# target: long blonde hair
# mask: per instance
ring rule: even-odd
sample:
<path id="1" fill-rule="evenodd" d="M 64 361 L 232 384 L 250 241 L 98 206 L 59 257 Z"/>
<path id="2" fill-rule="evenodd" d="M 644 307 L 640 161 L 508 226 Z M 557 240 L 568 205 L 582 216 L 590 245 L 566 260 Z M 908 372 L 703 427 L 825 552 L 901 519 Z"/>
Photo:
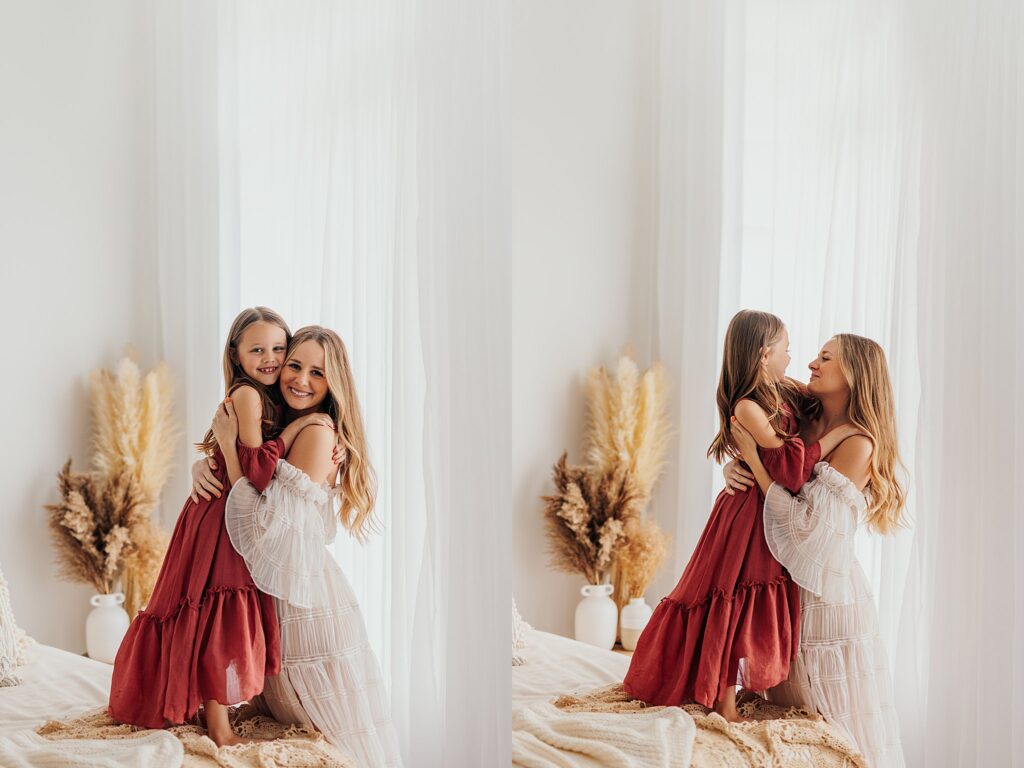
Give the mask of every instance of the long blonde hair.
<path id="1" fill-rule="evenodd" d="M 375 528 L 375 521 L 372 515 L 376 498 L 376 476 L 369 459 L 362 414 L 345 345 L 336 333 L 320 326 L 306 326 L 297 331 L 291 341 L 286 362 L 300 345 L 308 341 L 315 341 L 323 348 L 325 355 L 324 373 L 328 388 L 328 395 L 321 404 L 320 410 L 333 418 L 337 427 L 338 442 L 347 457 L 341 468 L 339 517 L 346 529 L 360 541 L 364 541 L 367 533 Z"/>
<path id="2" fill-rule="evenodd" d="M 716 397 L 720 421 L 719 429 L 706 454 L 720 463 L 738 455 L 731 435 L 730 420 L 736 405 L 741 399 L 751 399 L 764 410 L 774 431 L 784 439 L 793 436 L 785 430 L 783 406 L 787 404 L 797 418 L 801 405 L 800 391 L 791 380 L 774 381 L 764 375 L 761 358 L 765 350 L 778 342 L 784 329 L 781 319 L 770 313 L 743 309 L 731 319 L 725 335 L 722 367 Z"/>
<path id="3" fill-rule="evenodd" d="M 871 437 L 874 445 L 869 466 L 867 523 L 874 531 L 888 534 L 904 524 L 902 517 L 906 499 L 904 490 L 897 476 L 897 471 L 904 469 L 898 447 L 893 390 L 885 356 L 881 346 L 870 339 L 852 334 L 839 334 L 833 337 L 837 347 L 837 359 L 851 392 L 848 416 L 853 424 Z"/>
<path id="4" fill-rule="evenodd" d="M 245 331 L 256 322 L 266 322 L 277 326 L 284 330 L 287 344 L 291 342 L 291 331 L 282 316 L 267 307 L 258 306 L 242 310 L 233 321 L 227 336 L 222 363 L 225 395 L 229 395 L 241 386 L 246 385 L 253 387 L 260 395 L 262 406 L 261 429 L 264 440 L 272 439 L 280 433 L 279 406 L 279 392 L 277 387 L 269 388 L 254 380 L 245 373 L 238 360 L 238 347 Z M 211 456 L 218 443 L 211 428 L 195 447 L 201 452 Z"/>

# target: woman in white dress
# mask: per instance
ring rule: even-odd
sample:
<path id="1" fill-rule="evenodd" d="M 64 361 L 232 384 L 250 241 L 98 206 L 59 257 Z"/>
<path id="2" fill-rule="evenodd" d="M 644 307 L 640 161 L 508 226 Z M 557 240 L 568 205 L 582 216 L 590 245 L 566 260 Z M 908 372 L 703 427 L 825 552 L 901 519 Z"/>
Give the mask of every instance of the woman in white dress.
<path id="1" fill-rule="evenodd" d="M 368 463 L 362 419 L 344 344 L 336 334 L 317 325 L 299 329 L 291 342 L 279 381 L 287 422 L 313 412 L 327 413 L 338 427 L 310 426 L 302 430 L 262 494 L 242 475 L 235 448 L 238 424 L 229 400 L 214 419 L 214 431 L 223 452 L 231 487 L 224 520 L 233 546 L 244 557 L 257 587 L 275 598 L 281 634 L 282 671 L 267 680 L 261 703 L 278 722 L 311 724 L 362 768 L 388 768 L 402 765 L 377 659 L 370 647 L 358 603 L 343 573 L 326 548 L 335 539 L 338 519 L 351 535 L 361 538 L 371 519 L 375 493 L 373 472 Z M 332 456 L 339 442 L 345 459 L 340 471 Z"/>
<path id="2" fill-rule="evenodd" d="M 836 426 L 852 422 L 862 433 L 847 439 L 816 465 L 812 478 L 794 495 L 773 480 L 759 460 L 755 441 L 735 422 L 732 431 L 741 455 L 765 495 L 764 519 L 766 540 L 771 551 L 800 587 L 801 611 L 801 647 L 787 681 L 767 693 L 773 702 L 813 709 L 848 733 L 872 768 L 903 768 L 904 763 L 886 653 L 878 629 L 877 610 L 865 575 L 854 553 L 854 535 L 861 520 L 878 533 L 889 533 L 900 525 L 905 495 L 895 475 L 899 461 L 891 385 L 884 354 L 875 341 L 844 333 L 828 341 L 812 364 L 808 391 L 819 404 L 803 423 L 802 437 L 809 442 Z M 731 469 L 730 486 L 743 480 L 742 471 Z"/>

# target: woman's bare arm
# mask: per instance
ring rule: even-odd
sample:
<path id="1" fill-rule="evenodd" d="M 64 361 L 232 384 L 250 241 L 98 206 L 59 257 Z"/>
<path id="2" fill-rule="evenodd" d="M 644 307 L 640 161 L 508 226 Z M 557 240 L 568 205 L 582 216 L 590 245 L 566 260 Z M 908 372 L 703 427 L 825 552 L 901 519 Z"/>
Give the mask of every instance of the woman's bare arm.
<path id="1" fill-rule="evenodd" d="M 286 458 L 289 463 L 306 473 L 316 484 L 331 480 L 337 471 L 337 466 L 333 459 L 336 437 L 334 430 L 319 424 L 315 424 L 303 430 L 296 439 Z"/>
<path id="2" fill-rule="evenodd" d="M 852 482 L 858 489 L 862 491 L 870 478 L 869 473 L 871 456 L 873 451 L 872 440 L 860 433 L 847 439 L 838 446 L 829 460 L 829 464 Z"/>

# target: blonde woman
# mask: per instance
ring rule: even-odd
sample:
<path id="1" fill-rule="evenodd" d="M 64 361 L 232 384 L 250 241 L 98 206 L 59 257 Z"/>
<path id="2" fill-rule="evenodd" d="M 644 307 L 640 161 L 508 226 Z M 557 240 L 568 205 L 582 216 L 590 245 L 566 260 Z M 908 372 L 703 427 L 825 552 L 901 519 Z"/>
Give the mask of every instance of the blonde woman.
<path id="1" fill-rule="evenodd" d="M 905 498 L 895 473 L 900 463 L 897 444 L 892 389 L 884 354 L 878 344 L 860 336 L 841 334 L 828 341 L 812 364 L 808 392 L 818 401 L 800 434 L 809 444 L 836 427 L 853 424 L 860 433 L 844 440 L 816 464 L 812 478 L 795 494 L 773 480 L 758 456 L 756 441 L 740 424 L 733 423 L 733 436 L 742 457 L 765 496 L 764 515 L 765 538 L 772 553 L 800 587 L 801 617 L 801 649 L 786 681 L 769 691 L 769 698 L 781 704 L 810 707 L 849 733 L 871 768 L 902 768 L 904 763 L 886 653 L 878 631 L 877 610 L 865 575 L 854 553 L 854 535 L 861 518 L 874 532 L 889 534 L 900 525 Z M 726 470 L 730 488 L 742 487 L 753 481 L 735 465 Z"/>
<path id="2" fill-rule="evenodd" d="M 336 535 L 338 521 L 354 537 L 362 539 L 371 523 L 376 481 L 368 459 L 364 428 L 345 346 L 335 332 L 314 325 L 298 330 L 290 343 L 279 381 L 286 423 L 313 413 L 327 414 L 338 429 L 316 424 L 301 430 L 286 458 L 278 461 L 273 479 L 261 493 L 244 475 L 235 448 L 239 425 L 231 401 L 226 401 L 214 419 L 213 430 L 224 456 L 231 491 L 226 504 L 225 521 L 233 547 L 242 555 L 259 589 L 273 596 L 281 632 L 281 674 L 267 679 L 261 702 L 278 722 L 311 724 L 360 766 L 400 766 L 400 758 L 377 660 L 369 644 L 359 606 L 343 573 L 326 548 Z M 340 470 L 332 455 L 339 444 L 344 458 Z"/>

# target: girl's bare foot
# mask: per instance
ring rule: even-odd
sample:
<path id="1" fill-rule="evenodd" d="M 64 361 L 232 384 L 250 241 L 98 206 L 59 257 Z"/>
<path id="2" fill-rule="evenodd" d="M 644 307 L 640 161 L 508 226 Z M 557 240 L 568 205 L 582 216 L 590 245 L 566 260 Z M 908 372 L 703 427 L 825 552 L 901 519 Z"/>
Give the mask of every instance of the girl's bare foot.
<path id="1" fill-rule="evenodd" d="M 735 687 L 730 687 L 722 698 L 716 702 L 712 709 L 730 723 L 739 723 L 752 722 L 751 718 L 740 716 L 736 706 L 736 702 Z"/>
<path id="2" fill-rule="evenodd" d="M 237 736 L 233 730 L 229 721 L 227 707 L 214 700 L 207 700 L 204 705 L 209 738 L 219 747 L 232 746 L 256 742 L 256 739 Z"/>
<path id="3" fill-rule="evenodd" d="M 227 747 L 253 743 L 257 741 L 257 739 L 239 736 L 229 729 L 227 733 L 217 732 L 212 730 L 208 731 L 209 736 L 218 747 Z"/>

